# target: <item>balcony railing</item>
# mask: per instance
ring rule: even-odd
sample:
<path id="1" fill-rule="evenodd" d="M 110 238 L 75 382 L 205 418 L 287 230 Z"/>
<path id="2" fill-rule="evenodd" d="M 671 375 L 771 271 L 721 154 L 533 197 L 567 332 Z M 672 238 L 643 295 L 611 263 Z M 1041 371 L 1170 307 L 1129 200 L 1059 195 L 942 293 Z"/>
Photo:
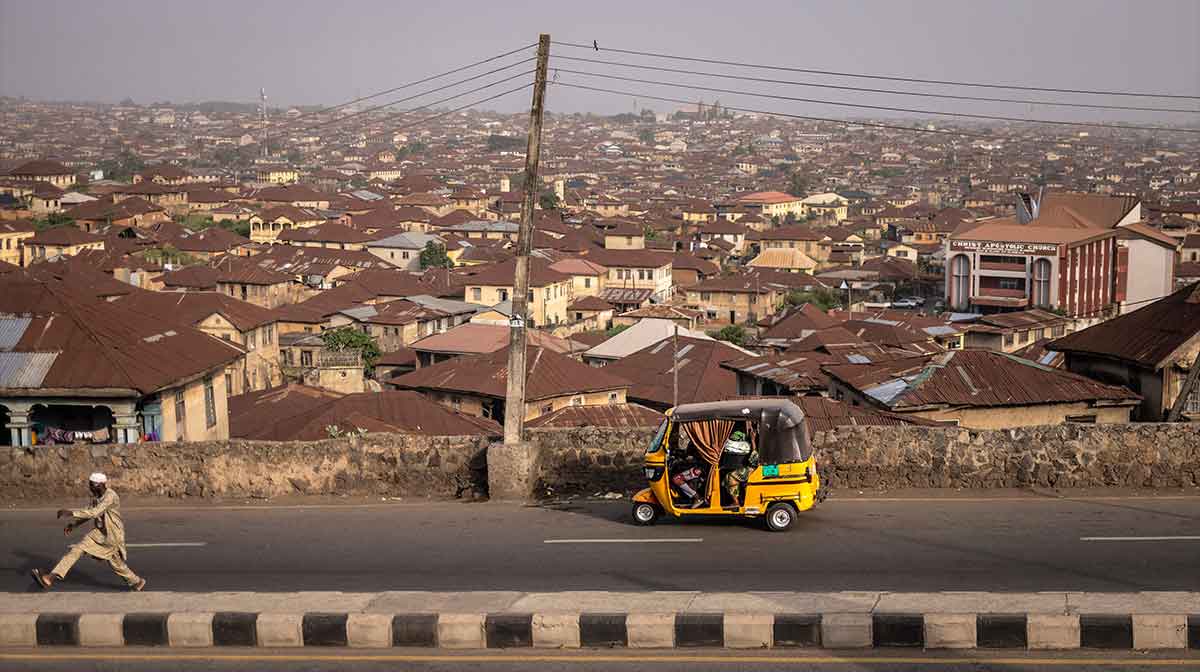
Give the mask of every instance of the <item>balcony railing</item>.
<path id="1" fill-rule="evenodd" d="M 981 261 L 979 264 L 979 269 L 985 271 L 994 271 L 1017 272 L 1024 273 L 1026 269 L 1025 263 L 994 262 L 988 261 Z"/>
<path id="2" fill-rule="evenodd" d="M 985 297 L 1006 298 L 1027 298 L 1027 294 L 1025 290 L 1021 289 L 1012 289 L 996 288 L 980 287 L 977 296 Z"/>

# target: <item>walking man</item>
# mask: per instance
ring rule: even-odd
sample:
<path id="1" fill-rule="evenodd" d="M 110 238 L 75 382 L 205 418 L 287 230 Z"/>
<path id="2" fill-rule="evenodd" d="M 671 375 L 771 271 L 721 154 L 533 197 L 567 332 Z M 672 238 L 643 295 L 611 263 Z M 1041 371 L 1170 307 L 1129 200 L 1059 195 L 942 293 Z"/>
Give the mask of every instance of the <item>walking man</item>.
<path id="1" fill-rule="evenodd" d="M 139 577 L 126 565 L 127 553 L 123 520 L 119 510 L 119 498 L 116 492 L 107 486 L 107 476 L 98 472 L 89 476 L 89 486 L 93 499 L 89 508 L 76 510 L 59 509 L 56 517 L 72 516 L 72 521 L 64 528 L 64 534 L 68 535 L 89 520 L 93 521 L 95 527 L 79 543 L 73 544 L 56 566 L 48 572 L 38 569 L 31 571 L 35 580 L 43 589 L 50 589 L 55 581 L 62 581 L 83 554 L 108 562 L 113 571 L 124 580 L 131 590 L 140 591 L 147 585 L 145 579 Z"/>

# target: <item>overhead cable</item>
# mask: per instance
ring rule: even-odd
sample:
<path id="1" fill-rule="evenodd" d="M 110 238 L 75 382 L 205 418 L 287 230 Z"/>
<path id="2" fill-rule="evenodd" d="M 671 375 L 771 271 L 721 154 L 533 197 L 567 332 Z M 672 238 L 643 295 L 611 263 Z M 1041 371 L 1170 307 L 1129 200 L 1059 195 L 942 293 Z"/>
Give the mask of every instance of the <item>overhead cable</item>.
<path id="1" fill-rule="evenodd" d="M 693 62 L 751 68 L 855 78 L 967 87 L 1005 89 L 1076 94 L 1196 100 L 1200 100 L 1200 95 L 1077 89 L 963 81 L 928 79 L 912 77 L 843 72 L 817 69 L 741 62 L 728 60 L 681 56 L 656 52 L 600 47 L 596 44 L 581 44 L 554 40 L 554 44 L 574 48 Z"/>

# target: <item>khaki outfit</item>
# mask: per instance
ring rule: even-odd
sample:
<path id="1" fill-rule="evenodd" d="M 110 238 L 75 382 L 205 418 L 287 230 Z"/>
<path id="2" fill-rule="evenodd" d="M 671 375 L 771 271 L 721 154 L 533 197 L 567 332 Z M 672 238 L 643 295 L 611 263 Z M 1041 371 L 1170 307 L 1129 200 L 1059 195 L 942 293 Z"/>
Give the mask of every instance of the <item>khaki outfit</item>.
<path id="1" fill-rule="evenodd" d="M 140 579 L 126 564 L 127 553 L 123 520 L 119 511 L 119 497 L 113 489 L 107 489 L 101 497 L 93 500 L 89 508 L 71 511 L 75 519 L 94 520 L 95 527 L 78 543 L 74 544 L 53 569 L 52 574 L 63 579 L 82 555 L 86 554 L 100 560 L 107 561 L 114 572 L 130 586 L 139 583 Z"/>

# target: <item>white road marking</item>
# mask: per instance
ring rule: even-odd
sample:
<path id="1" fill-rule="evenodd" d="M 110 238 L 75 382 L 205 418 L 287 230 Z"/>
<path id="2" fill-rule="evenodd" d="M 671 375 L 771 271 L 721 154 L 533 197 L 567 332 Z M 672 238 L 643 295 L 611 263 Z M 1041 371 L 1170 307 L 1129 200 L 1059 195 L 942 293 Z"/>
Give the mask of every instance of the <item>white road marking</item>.
<path id="1" fill-rule="evenodd" d="M 1128 541 L 1200 541 L 1200 536 L 1141 536 L 1139 537 L 1131 536 L 1125 537 L 1081 537 L 1080 541 L 1115 541 L 1119 542 Z"/>
<path id="2" fill-rule="evenodd" d="M 207 545 L 207 542 L 156 542 L 154 543 L 127 543 L 126 546 L 130 548 L 149 548 L 172 547 L 202 547 Z"/>
<path id="3" fill-rule="evenodd" d="M 652 538 L 650 539 L 548 539 L 543 541 L 544 544 L 613 544 L 636 543 L 699 543 L 703 542 L 703 538 Z"/>

